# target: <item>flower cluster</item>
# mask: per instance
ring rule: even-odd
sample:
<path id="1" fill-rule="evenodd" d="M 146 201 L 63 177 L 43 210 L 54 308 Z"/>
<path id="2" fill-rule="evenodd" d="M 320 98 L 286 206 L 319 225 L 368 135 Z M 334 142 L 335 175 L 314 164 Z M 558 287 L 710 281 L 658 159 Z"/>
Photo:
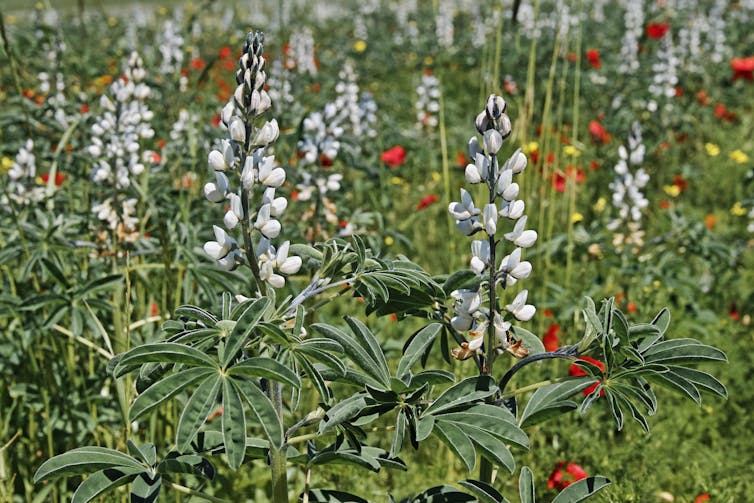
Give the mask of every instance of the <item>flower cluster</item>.
<path id="1" fill-rule="evenodd" d="M 646 186 L 649 180 L 648 174 L 640 167 L 633 172 L 633 168 L 642 164 L 644 160 L 645 147 L 642 143 L 641 129 L 638 122 L 633 122 L 632 130 L 628 137 L 628 150 L 622 144 L 619 148 L 619 160 L 615 167 L 616 178 L 609 186 L 613 192 L 612 199 L 613 205 L 617 210 L 617 216 L 607 224 L 608 229 L 612 231 L 623 230 L 614 234 L 614 243 L 617 248 L 627 243 L 640 247 L 643 243 L 643 232 L 641 228 L 642 211 L 648 206 L 648 202 L 641 190 Z"/>
<path id="2" fill-rule="evenodd" d="M 676 95 L 676 87 L 679 81 L 677 74 L 677 69 L 680 63 L 678 58 L 675 53 L 672 37 L 668 35 L 662 38 L 659 49 L 657 53 L 657 61 L 652 65 L 653 75 L 652 82 L 649 86 L 649 91 L 653 96 L 660 97 L 671 98 Z"/>
<path id="3" fill-rule="evenodd" d="M 470 267 L 481 279 L 479 290 L 458 290 L 451 293 L 455 303 L 451 325 L 460 332 L 468 332 L 471 339 L 453 352 L 456 358 L 465 359 L 482 350 L 486 332 L 495 335 L 495 348 L 508 351 L 513 344 L 509 332 L 511 325 L 499 311 L 496 300 L 496 291 L 498 286 L 504 289 L 529 276 L 532 270 L 531 263 L 522 259 L 522 251 L 536 243 L 537 231 L 526 229 L 527 217 L 524 213 L 525 205 L 523 200 L 517 199 L 520 187 L 512 178 L 523 171 L 528 163 L 526 157 L 519 149 L 500 167 L 496 158 L 504 140 L 511 132 L 510 118 L 505 114 L 506 104 L 502 97 L 491 95 L 488 99 L 486 108 L 476 117 L 476 129 L 482 136 L 482 144 L 475 135 L 469 142 L 469 154 L 472 161 L 465 168 L 465 179 L 470 185 L 484 184 L 488 190 L 488 202 L 481 208 L 477 207 L 470 192 L 461 188 L 461 201 L 449 203 L 449 213 L 455 219 L 458 230 L 469 236 L 482 232 L 485 238 L 472 241 Z M 536 308 L 527 303 L 528 290 L 522 290 L 505 309 L 509 315 L 520 321 L 528 321 L 534 316 Z M 496 258 L 500 218 L 515 222 L 511 231 L 503 234 L 503 239 L 513 244 L 514 250 L 498 262 Z M 489 308 L 483 308 L 482 288 L 488 288 Z"/>
<path id="4" fill-rule="evenodd" d="M 184 38 L 177 23 L 171 19 L 167 19 L 163 25 L 162 29 L 159 33 L 159 42 L 157 46 L 160 54 L 159 59 L 161 61 L 159 71 L 164 75 L 172 75 L 180 71 L 184 58 Z"/>
<path id="5" fill-rule="evenodd" d="M 286 69 L 302 74 L 316 75 L 318 71 L 318 64 L 315 55 L 315 46 L 312 31 L 308 28 L 304 28 L 291 34 L 290 41 L 285 51 L 287 57 L 285 63 Z"/>
<path id="6" fill-rule="evenodd" d="M 625 22 L 625 32 L 622 39 L 620 59 L 622 62 L 618 68 L 621 73 L 630 74 L 634 73 L 639 67 L 638 55 L 639 49 L 638 41 L 642 34 L 644 19 L 644 0 L 637 0 L 635 1 L 626 2 L 626 10 L 624 18 Z"/>
<path id="7" fill-rule="evenodd" d="M 17 204 L 26 206 L 33 202 L 37 202 L 43 200 L 45 195 L 45 187 L 35 186 L 36 168 L 36 158 L 34 154 L 34 142 L 29 138 L 19 150 L 7 174 L 9 179 L 7 193 L 11 200 Z"/>
<path id="8" fill-rule="evenodd" d="M 225 228 L 213 225 L 215 240 L 204 243 L 204 252 L 224 269 L 233 269 L 245 261 L 239 242 L 230 235 L 238 226 L 242 229 L 246 258 L 257 280 L 266 282 L 274 288 L 281 288 L 285 283 L 284 275 L 296 274 L 303 263 L 300 257 L 288 256 L 289 242 L 285 242 L 276 249 L 271 242 L 280 235 L 281 225 L 278 219 L 288 206 L 285 197 L 276 197 L 276 189 L 282 186 L 286 178 L 285 170 L 278 166 L 273 155 L 265 155 L 265 148 L 277 140 L 280 131 L 276 120 L 267 121 L 260 127 L 255 127 L 255 121 L 271 107 L 271 101 L 265 89 L 265 61 L 262 56 L 264 36 L 257 32 L 246 37 L 236 73 L 237 88 L 221 112 L 221 121 L 228 133 L 228 138 L 222 140 L 218 148 L 212 150 L 208 156 L 208 164 L 214 170 L 215 180 L 204 185 L 204 195 L 210 202 L 224 204 L 227 209 L 223 221 Z M 253 230 L 259 234 L 256 246 L 252 241 Z M 260 197 L 255 201 L 251 199 L 255 191 Z"/>
<path id="9" fill-rule="evenodd" d="M 440 107 L 439 101 L 440 93 L 439 81 L 435 75 L 430 71 L 426 71 L 421 78 L 421 82 L 417 87 L 417 99 L 415 106 L 417 113 L 417 125 L 421 128 L 434 129 L 438 124 L 438 114 Z"/>
<path id="10" fill-rule="evenodd" d="M 100 100 L 101 114 L 95 119 L 91 129 L 92 135 L 87 151 L 93 158 L 92 180 L 102 188 L 107 195 L 101 202 L 94 205 L 92 209 L 100 220 L 106 223 L 110 229 L 122 229 L 125 235 L 132 236 L 135 228 L 136 220 L 133 216 L 136 200 L 117 201 L 113 200 L 123 196 L 132 183 L 132 178 L 141 175 L 145 169 L 142 154 L 142 140 L 153 138 L 154 132 L 150 123 L 154 114 L 146 104 L 151 92 L 145 81 L 146 75 L 141 58 L 136 52 L 132 52 L 127 62 L 123 77 L 114 81 L 110 88 L 111 99 L 104 94 Z"/>
<path id="11" fill-rule="evenodd" d="M 559 461 L 556 465 L 548 479 L 547 486 L 550 489 L 561 491 L 575 482 L 587 478 L 588 475 L 584 469 L 576 463 L 572 462 Z"/>
<path id="12" fill-rule="evenodd" d="M 435 32 L 438 44 L 442 47 L 448 49 L 452 48 L 454 40 L 454 7 L 453 2 L 446 0 L 439 1 L 435 21 Z"/>

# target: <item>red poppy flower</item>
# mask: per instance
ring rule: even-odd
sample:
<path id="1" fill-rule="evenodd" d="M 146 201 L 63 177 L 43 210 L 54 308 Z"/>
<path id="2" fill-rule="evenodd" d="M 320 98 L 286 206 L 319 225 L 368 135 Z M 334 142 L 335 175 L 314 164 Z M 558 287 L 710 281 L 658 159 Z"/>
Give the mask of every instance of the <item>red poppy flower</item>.
<path id="1" fill-rule="evenodd" d="M 156 141 L 158 148 L 163 149 L 165 148 L 167 144 L 166 140 L 162 139 L 160 139 Z"/>
<path id="2" fill-rule="evenodd" d="M 711 213 L 710 213 L 705 216 L 704 223 L 706 228 L 710 230 L 712 230 L 715 226 L 717 222 L 717 219 L 715 215 Z"/>
<path id="3" fill-rule="evenodd" d="M 421 199 L 416 208 L 418 210 L 422 210 L 435 203 L 439 200 L 438 196 L 434 194 L 430 194 Z"/>
<path id="4" fill-rule="evenodd" d="M 560 491 L 564 489 L 579 480 L 585 479 L 588 476 L 584 469 L 575 463 L 571 462 L 559 461 L 548 479 L 547 485 L 549 489 L 554 489 Z"/>
<path id="5" fill-rule="evenodd" d="M 600 53 L 598 49 L 591 49 L 586 52 L 586 57 L 589 62 L 594 69 L 601 69 Z"/>
<path id="6" fill-rule="evenodd" d="M 656 40 L 660 39 L 665 36 L 668 31 L 670 27 L 669 23 L 665 22 L 660 23 L 651 23 L 647 26 L 646 31 L 648 37 Z"/>
<path id="7" fill-rule="evenodd" d="M 724 104 L 719 103 L 715 105 L 714 113 L 717 118 L 730 122 L 736 120 L 736 113 L 730 112 Z"/>
<path id="8" fill-rule="evenodd" d="M 600 168 L 600 164 L 598 161 L 594 160 L 590 162 L 589 169 L 593 171 L 595 171 Z"/>
<path id="9" fill-rule="evenodd" d="M 544 310 L 543 308 L 542 314 L 545 318 L 549 318 L 553 317 L 553 314 L 551 310 L 545 308 Z"/>
<path id="10" fill-rule="evenodd" d="M 596 120 L 592 120 L 589 124 L 589 131 L 592 138 L 595 143 L 602 144 L 608 143 L 611 139 L 611 136 L 600 122 Z"/>
<path id="11" fill-rule="evenodd" d="M 736 80 L 740 78 L 750 81 L 754 81 L 754 56 L 743 58 L 735 58 L 731 61 L 730 65 L 734 72 L 733 76 L 733 80 Z"/>
<path id="12" fill-rule="evenodd" d="M 704 493 L 702 494 L 701 494 L 695 498 L 694 503 L 702 503 L 709 502 L 710 498 L 709 494 L 705 493 Z"/>
<path id="13" fill-rule="evenodd" d="M 577 59 L 577 54 L 573 52 L 569 52 L 566 57 L 569 62 L 575 62 Z"/>
<path id="14" fill-rule="evenodd" d="M 333 165 L 333 160 L 331 159 L 323 153 L 323 154 L 320 155 L 320 165 L 323 167 L 329 167 Z"/>
<path id="15" fill-rule="evenodd" d="M 572 364 L 569 369 L 569 376 L 586 376 L 587 372 L 582 368 L 576 364 Z M 586 361 L 595 365 L 601 369 L 604 373 L 605 367 L 604 363 L 588 356 L 579 356 L 578 360 Z M 600 383 L 600 381 L 596 381 L 595 383 L 582 391 L 585 396 L 591 394 L 597 387 Z M 600 390 L 600 396 L 604 396 L 604 390 Z"/>
<path id="16" fill-rule="evenodd" d="M 728 314 L 732 321 L 738 321 L 740 318 L 740 312 L 739 312 L 735 303 L 731 303 L 729 307 Z"/>
<path id="17" fill-rule="evenodd" d="M 197 70 L 201 70 L 206 66 L 205 61 L 201 58 L 195 58 L 190 61 L 189 65 L 192 69 Z"/>
<path id="18" fill-rule="evenodd" d="M 221 121 L 221 116 L 220 114 L 216 114 L 213 118 L 211 122 L 214 127 L 218 127 Z"/>
<path id="19" fill-rule="evenodd" d="M 627 305 L 627 310 L 630 314 L 634 314 L 637 312 L 637 308 L 634 302 L 633 301 L 629 301 Z"/>
<path id="20" fill-rule="evenodd" d="M 467 163 L 467 159 L 466 154 L 462 151 L 457 151 L 456 154 L 456 160 L 455 165 L 458 167 L 465 168 L 465 167 Z"/>
<path id="21" fill-rule="evenodd" d="M 154 301 L 152 301 L 150 305 L 150 316 L 153 317 L 158 315 L 159 313 L 159 311 L 157 303 Z"/>
<path id="22" fill-rule="evenodd" d="M 558 172 L 552 174 L 551 179 L 551 184 L 554 190 L 561 193 L 565 192 L 566 188 L 566 178 L 563 173 Z"/>
<path id="23" fill-rule="evenodd" d="M 381 161 L 389 165 L 393 169 L 399 166 L 405 162 L 406 156 L 406 151 L 403 147 L 399 146 L 395 146 L 383 152 L 380 157 Z"/>
<path id="24" fill-rule="evenodd" d="M 80 113 L 85 114 L 89 112 L 89 108 L 88 104 L 82 104 L 80 108 Z"/>
<path id="25" fill-rule="evenodd" d="M 546 351 L 550 352 L 554 351 L 560 347 L 559 332 L 561 328 L 559 324 L 552 323 L 548 328 L 545 335 L 542 340 Z"/>
<path id="26" fill-rule="evenodd" d="M 538 163 L 539 157 L 539 151 L 537 150 L 535 150 L 531 152 L 530 151 L 529 156 L 533 164 L 535 165 Z"/>
<path id="27" fill-rule="evenodd" d="M 232 51 L 230 47 L 228 46 L 223 46 L 220 51 L 219 54 L 220 59 L 225 59 L 231 56 Z"/>
<path id="28" fill-rule="evenodd" d="M 658 204 L 659 208 L 662 209 L 667 209 L 670 207 L 671 203 L 668 201 L 660 201 Z"/>
<path id="29" fill-rule="evenodd" d="M 56 187 L 60 187 L 64 183 L 66 176 L 62 173 L 56 171 L 54 183 Z M 45 173 L 41 175 L 41 181 L 45 186 L 49 181 L 49 173 Z"/>

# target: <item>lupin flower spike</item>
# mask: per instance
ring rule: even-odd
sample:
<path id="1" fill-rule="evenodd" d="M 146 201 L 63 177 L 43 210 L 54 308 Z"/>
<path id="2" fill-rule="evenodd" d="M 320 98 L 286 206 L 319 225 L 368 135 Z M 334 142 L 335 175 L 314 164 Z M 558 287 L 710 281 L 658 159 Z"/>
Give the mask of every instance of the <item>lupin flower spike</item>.
<path id="1" fill-rule="evenodd" d="M 488 197 L 485 204 L 477 206 L 471 193 L 462 187 L 460 201 L 449 203 L 449 213 L 456 221 L 457 228 L 465 235 L 483 234 L 483 238 L 472 241 L 470 268 L 481 280 L 478 290 L 458 290 L 450 293 L 455 302 L 451 324 L 458 332 L 467 332 L 468 340 L 452 352 L 457 359 L 466 359 L 476 354 L 484 354 L 485 345 L 488 349 L 486 365 L 489 370 L 491 350 L 508 350 L 519 357 L 525 354 L 516 344 L 509 332 L 511 324 L 505 317 L 527 322 L 534 316 L 536 308 L 527 302 L 528 290 L 523 290 L 504 308 L 508 315 L 502 315 L 497 298 L 497 287 L 504 289 L 530 276 L 532 269 L 531 263 L 521 259 L 522 249 L 533 246 L 537 238 L 536 231 L 526 229 L 525 203 L 519 199 L 519 185 L 513 181 L 515 176 L 522 172 L 527 166 L 526 156 L 519 149 L 500 167 L 497 157 L 504 140 L 511 134 L 511 122 L 506 113 L 506 103 L 502 97 L 490 94 L 484 110 L 475 118 L 476 128 L 481 137 L 473 136 L 469 142 L 469 155 L 471 159 L 465 170 L 465 180 L 472 185 L 486 184 Z M 497 250 L 508 240 L 515 248 L 498 263 Z M 503 241 L 496 237 L 507 221 L 513 221 L 512 230 L 503 233 Z M 483 306 L 485 296 L 488 306 Z"/>
<path id="2" fill-rule="evenodd" d="M 303 263 L 299 257 L 288 256 L 289 242 L 285 242 L 276 250 L 271 241 L 279 236 L 282 226 L 278 219 L 288 206 L 285 197 L 275 197 L 275 190 L 287 180 L 285 170 L 277 164 L 274 155 L 265 155 L 265 151 L 279 137 L 279 127 L 275 118 L 257 127 L 256 120 L 271 107 L 271 100 L 265 89 L 265 60 L 262 56 L 264 37 L 261 32 L 247 34 L 236 74 L 237 87 L 221 113 L 221 120 L 229 136 L 208 154 L 208 165 L 214 171 L 215 181 L 207 183 L 204 188 L 205 199 L 214 203 L 224 203 L 227 207 L 223 222 L 226 229 L 214 225 L 215 241 L 208 241 L 204 246 L 205 254 L 223 268 L 232 269 L 243 263 L 249 265 L 257 281 L 260 292 L 262 281 L 274 288 L 282 288 L 285 283 L 285 276 L 297 273 Z M 240 228 L 243 238 L 238 241 L 228 233 Z"/>

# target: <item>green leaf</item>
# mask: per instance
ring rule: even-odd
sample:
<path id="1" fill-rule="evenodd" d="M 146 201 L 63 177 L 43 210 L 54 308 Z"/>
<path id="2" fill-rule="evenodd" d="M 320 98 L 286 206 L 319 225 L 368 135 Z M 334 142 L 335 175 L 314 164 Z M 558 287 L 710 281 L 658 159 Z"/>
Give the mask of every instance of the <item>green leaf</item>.
<path id="1" fill-rule="evenodd" d="M 493 487 L 481 481 L 468 479 L 457 482 L 462 486 L 471 492 L 482 503 L 508 503 L 508 500 L 498 491 Z"/>
<path id="2" fill-rule="evenodd" d="M 243 462 L 246 448 L 246 422 L 243 405 L 239 394 L 237 390 L 232 384 L 231 379 L 225 378 L 223 381 L 223 395 L 222 400 L 223 408 L 223 412 L 221 416 L 221 425 L 225 450 L 229 466 L 234 470 L 238 469 Z"/>
<path id="3" fill-rule="evenodd" d="M 150 443 L 145 443 L 138 447 L 130 438 L 126 443 L 129 454 L 138 459 L 148 466 L 152 467 L 157 464 L 157 457 L 155 445 Z"/>
<path id="4" fill-rule="evenodd" d="M 182 473 L 191 474 L 203 477 L 210 480 L 214 479 L 215 473 L 215 469 L 211 462 L 201 456 L 193 454 L 181 455 L 175 452 L 170 452 L 157 467 L 157 471 L 164 474 L 175 473 Z"/>
<path id="5" fill-rule="evenodd" d="M 533 474 L 531 470 L 528 466 L 523 466 L 519 476 L 519 494 L 521 503 L 535 503 L 536 499 L 535 488 L 533 480 Z"/>
<path id="6" fill-rule="evenodd" d="M 609 485 L 611 481 L 605 477 L 599 475 L 580 480 L 568 486 L 553 499 L 551 503 L 576 503 L 582 501 L 588 497 Z"/>
<path id="7" fill-rule="evenodd" d="M 417 423 L 416 438 L 417 442 L 421 442 L 430 436 L 434 427 L 435 417 L 430 415 L 420 419 Z"/>
<path id="8" fill-rule="evenodd" d="M 337 403 L 336 405 L 328 410 L 320 423 L 318 433 L 322 434 L 343 423 L 355 418 L 362 410 L 366 408 L 367 404 L 366 400 L 363 394 L 357 394 Z"/>
<path id="9" fill-rule="evenodd" d="M 338 464 L 348 464 L 357 466 L 375 472 L 379 472 L 381 466 L 377 459 L 354 450 L 343 450 L 341 451 L 325 451 L 314 456 L 309 463 L 311 465 Z"/>
<path id="10" fill-rule="evenodd" d="M 182 305 L 176 309 L 175 314 L 176 318 L 185 317 L 200 321 L 209 327 L 213 326 L 219 321 L 217 317 L 211 313 L 199 307 L 192 305 Z"/>
<path id="11" fill-rule="evenodd" d="M 519 423 L 522 428 L 536 424 L 550 418 L 567 412 L 576 409 L 579 405 L 575 402 L 567 399 L 577 393 L 585 389 L 594 383 L 594 379 L 590 377 L 576 377 L 578 378 L 566 380 L 562 382 L 549 385 L 538 389 L 528 401 L 522 413 L 521 418 Z"/>
<path id="12" fill-rule="evenodd" d="M 455 375 L 448 371 L 440 369 L 435 369 L 431 370 L 426 370 L 413 375 L 411 379 L 409 387 L 412 388 L 419 387 L 425 384 L 435 385 L 451 383 L 455 381 Z"/>
<path id="13" fill-rule="evenodd" d="M 132 457 L 115 450 L 96 446 L 89 446 L 74 449 L 56 456 L 44 462 L 36 472 L 33 479 L 34 483 L 61 476 L 66 476 L 80 474 L 102 469 L 116 467 L 145 469 L 144 465 Z"/>
<path id="14" fill-rule="evenodd" d="M 251 302 L 247 306 L 238 319 L 232 331 L 225 340 L 225 349 L 221 364 L 225 369 L 231 361 L 236 357 L 237 353 L 241 350 L 248 340 L 249 336 L 265 313 L 271 303 L 268 298 L 264 297 Z"/>
<path id="15" fill-rule="evenodd" d="M 173 374 L 153 384 L 135 399 L 129 412 L 129 421 L 135 421 L 164 401 L 174 396 L 186 388 L 205 378 L 210 375 L 215 373 L 214 369 L 209 369 L 205 367 L 197 367 L 184 370 Z"/>
<path id="16" fill-rule="evenodd" d="M 433 343 L 437 335 L 442 329 L 442 325 L 438 323 L 432 323 L 419 331 L 412 339 L 405 351 L 399 362 L 396 374 L 399 378 L 409 372 L 413 366 L 422 356 Z"/>
<path id="17" fill-rule="evenodd" d="M 70 284 L 62 272 L 55 263 L 50 260 L 46 258 L 42 258 L 41 261 L 45 267 L 60 284 L 66 289 L 70 288 Z"/>
<path id="18" fill-rule="evenodd" d="M 402 408 L 396 416 L 396 425 L 388 457 L 393 458 L 399 455 L 402 448 L 405 432 L 408 421 L 405 411 Z"/>
<path id="19" fill-rule="evenodd" d="M 644 357 L 647 364 L 652 363 L 670 363 L 674 364 L 687 363 L 696 363 L 704 361 L 727 361 L 726 355 L 720 350 L 714 347 L 703 344 L 694 339 L 686 338 L 678 339 L 666 340 L 653 345 L 644 352 Z"/>
<path id="20" fill-rule="evenodd" d="M 359 343 L 351 336 L 333 326 L 324 324 L 313 324 L 312 328 L 316 330 L 326 337 L 334 340 L 342 346 L 345 354 L 351 358 L 355 363 L 371 377 L 375 380 L 377 385 L 385 388 L 389 388 L 389 374 L 385 363 L 384 369 L 381 364 L 377 362 L 377 357 L 371 354 Z M 384 356 L 380 350 L 380 355 L 384 361 Z"/>
<path id="21" fill-rule="evenodd" d="M 325 380 L 320 372 L 306 357 L 293 353 L 294 356 L 297 362 L 312 382 L 320 395 L 322 401 L 326 404 L 330 402 L 332 395 Z"/>
<path id="22" fill-rule="evenodd" d="M 314 489 L 309 491 L 308 496 L 309 502 L 314 503 L 370 503 L 368 500 L 352 494 L 341 491 Z M 290 246 L 293 248 L 294 244 Z"/>
<path id="23" fill-rule="evenodd" d="M 271 358 L 265 357 L 251 357 L 230 367 L 226 373 L 231 376 L 260 377 L 286 384 L 300 389 L 301 383 L 299 377 L 286 366 Z"/>
<path id="24" fill-rule="evenodd" d="M 657 327 L 659 331 L 661 336 L 665 334 L 669 326 L 671 318 L 669 310 L 667 308 L 663 308 L 655 317 L 651 323 L 653 325 Z"/>
<path id="25" fill-rule="evenodd" d="M 496 393 L 498 389 L 493 380 L 490 376 L 484 375 L 482 376 L 475 376 L 467 378 L 448 389 L 423 412 L 422 417 L 432 414 L 436 415 L 442 412 L 477 401 L 482 400 Z"/>
<path id="26" fill-rule="evenodd" d="M 443 291 L 447 294 L 455 290 L 469 287 L 476 282 L 478 282 L 478 275 L 473 271 L 469 269 L 457 271 L 447 277 L 442 286 Z"/>
<path id="27" fill-rule="evenodd" d="M 451 486 L 445 485 L 441 486 L 436 486 L 424 491 L 416 497 L 404 500 L 400 503 L 463 503 L 477 501 L 474 497 Z"/>
<path id="28" fill-rule="evenodd" d="M 146 471 L 145 467 L 136 468 L 134 467 L 116 466 L 95 472 L 89 476 L 79 485 L 71 499 L 71 503 L 88 503 L 109 490 L 121 486 L 130 482 L 140 474 Z"/>
<path id="29" fill-rule="evenodd" d="M 281 449 L 283 444 L 283 427 L 280 419 L 277 414 L 273 405 L 270 400 L 254 383 L 246 382 L 241 383 L 233 380 L 232 384 L 251 407 L 251 410 L 256 420 L 261 426 L 264 431 L 266 437 L 272 447 L 276 449 Z"/>
<path id="30" fill-rule="evenodd" d="M 694 384 L 688 380 L 673 372 L 666 372 L 666 373 L 647 376 L 647 379 L 653 381 L 670 389 L 686 395 L 698 404 L 701 404 L 701 394 Z"/>
<path id="31" fill-rule="evenodd" d="M 457 457 L 463 461 L 466 466 L 468 471 L 472 471 L 476 464 L 476 453 L 473 444 L 468 436 L 459 428 L 454 423 L 442 421 L 441 419 L 436 419 L 434 426 L 433 433 L 445 443 Z"/>
<path id="32" fill-rule="evenodd" d="M 451 421 L 464 430 L 467 435 L 472 436 L 478 431 L 484 431 L 497 437 L 514 443 L 524 448 L 529 448 L 528 435 L 516 425 L 514 417 L 506 408 L 489 404 L 480 403 L 466 409 L 442 414 L 436 417 L 445 421 Z"/>
<path id="33" fill-rule="evenodd" d="M 669 370 L 697 386 L 701 391 L 705 391 L 722 397 L 728 399 L 728 394 L 726 388 L 721 382 L 711 375 L 705 372 L 685 367 L 677 366 L 668 366 Z"/>
<path id="34" fill-rule="evenodd" d="M 384 353 L 377 340 L 370 330 L 360 320 L 346 315 L 345 320 L 356 337 L 357 342 L 369 353 L 370 357 L 380 369 L 380 373 L 383 377 L 385 383 L 389 382 L 390 373 Z"/>
<path id="35" fill-rule="evenodd" d="M 515 461 L 508 447 L 497 437 L 483 430 L 467 430 L 467 432 L 479 452 L 491 462 L 506 468 L 512 473 L 515 471 Z"/>
<path id="36" fill-rule="evenodd" d="M 308 359 L 303 355 L 307 355 L 317 361 L 332 369 L 337 373 L 337 377 L 342 377 L 346 375 L 349 369 L 347 369 L 341 359 L 326 351 L 321 350 L 318 346 L 303 345 L 299 345 L 292 350 L 294 356 L 298 359 Z M 371 377 L 368 377 L 369 381 L 379 385 L 377 381 Z"/>
<path id="37" fill-rule="evenodd" d="M 220 391 L 223 379 L 219 373 L 214 373 L 202 381 L 187 402 L 179 421 L 177 432 L 176 442 L 178 451 L 183 452 L 188 450 L 192 441 L 201 427 L 205 422 L 212 409 L 217 402 L 218 395 Z"/>
<path id="38" fill-rule="evenodd" d="M 203 352 L 192 347 L 180 344 L 166 342 L 141 345 L 123 354 L 120 360 L 114 370 L 114 375 L 118 377 L 128 372 L 131 366 L 154 362 L 159 363 L 185 364 L 195 366 L 217 368 L 217 362 Z"/>
<path id="39" fill-rule="evenodd" d="M 159 496 L 162 483 L 162 478 L 161 474 L 157 474 L 153 480 L 147 473 L 143 473 L 135 479 L 131 489 L 131 502 L 148 503 L 153 503 Z"/>

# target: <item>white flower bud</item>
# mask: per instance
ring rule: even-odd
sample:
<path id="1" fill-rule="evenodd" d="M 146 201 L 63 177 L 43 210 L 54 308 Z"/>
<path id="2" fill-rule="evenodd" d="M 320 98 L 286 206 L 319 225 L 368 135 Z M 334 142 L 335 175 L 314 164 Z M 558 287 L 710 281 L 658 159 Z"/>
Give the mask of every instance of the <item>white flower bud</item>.
<path id="1" fill-rule="evenodd" d="M 498 216 L 498 211 L 496 206 L 493 202 L 485 205 L 483 213 L 483 219 L 485 232 L 490 236 L 494 236 L 496 232 L 496 227 Z"/>
<path id="2" fill-rule="evenodd" d="M 246 129 L 242 119 L 237 117 L 233 117 L 229 125 L 229 131 L 231 138 L 237 142 L 241 143 L 245 143 L 246 139 Z"/>
<path id="3" fill-rule="evenodd" d="M 494 129 L 490 129 L 486 131 L 485 130 L 483 139 L 484 143 L 484 147 L 486 151 L 490 154 L 495 154 L 499 151 L 502 146 L 503 140 L 503 136 L 501 136 L 501 133 Z"/>
<path id="4" fill-rule="evenodd" d="M 258 130 L 253 140 L 253 144 L 259 146 L 266 146 L 276 141 L 279 135 L 279 128 L 276 119 L 274 119 L 265 123 L 263 127 Z"/>
<path id="5" fill-rule="evenodd" d="M 485 111 L 478 114 L 475 120 L 475 124 L 477 129 L 479 133 L 484 134 L 489 128 L 489 119 Z"/>
<path id="6" fill-rule="evenodd" d="M 486 106 L 486 112 L 489 117 L 494 120 L 499 119 L 501 115 L 505 112 L 506 108 L 506 104 L 503 98 L 497 95 L 491 94 L 488 98 Z"/>
<path id="7" fill-rule="evenodd" d="M 511 170 L 513 174 L 517 174 L 521 172 L 526 168 L 527 164 L 527 159 L 525 155 L 521 152 L 521 149 L 517 149 L 511 157 L 507 160 L 505 165 L 507 169 Z"/>
<path id="8" fill-rule="evenodd" d="M 211 168 L 216 171 L 224 171 L 228 167 L 225 162 L 225 158 L 221 152 L 217 150 L 212 150 L 208 156 L 208 163 Z"/>
<path id="9" fill-rule="evenodd" d="M 533 317 L 536 312 L 535 306 L 527 304 L 526 303 L 528 295 L 528 290 L 522 290 L 515 298 L 511 304 L 506 305 L 506 309 L 517 319 L 520 321 L 528 321 Z"/>

